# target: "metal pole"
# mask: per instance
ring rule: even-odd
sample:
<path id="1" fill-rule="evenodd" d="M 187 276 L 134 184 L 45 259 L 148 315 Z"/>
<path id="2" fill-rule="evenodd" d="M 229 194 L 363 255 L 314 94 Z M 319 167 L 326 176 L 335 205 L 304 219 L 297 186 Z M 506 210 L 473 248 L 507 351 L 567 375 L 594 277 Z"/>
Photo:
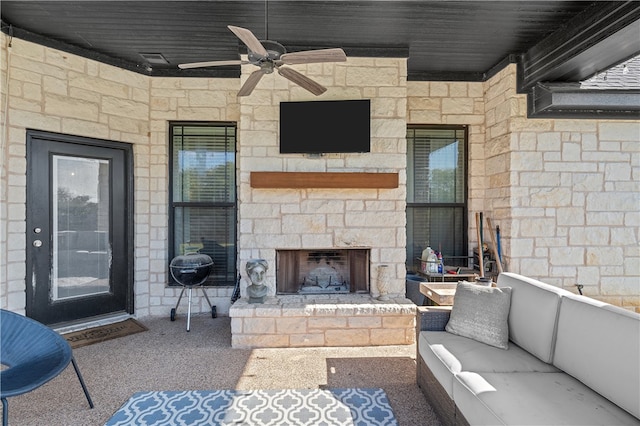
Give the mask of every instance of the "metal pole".
<path id="1" fill-rule="evenodd" d="M 189 332 L 190 330 L 190 321 L 191 311 L 192 291 L 192 287 L 189 287 L 188 290 L 188 312 L 187 323 L 187 327 L 186 331 Z"/>

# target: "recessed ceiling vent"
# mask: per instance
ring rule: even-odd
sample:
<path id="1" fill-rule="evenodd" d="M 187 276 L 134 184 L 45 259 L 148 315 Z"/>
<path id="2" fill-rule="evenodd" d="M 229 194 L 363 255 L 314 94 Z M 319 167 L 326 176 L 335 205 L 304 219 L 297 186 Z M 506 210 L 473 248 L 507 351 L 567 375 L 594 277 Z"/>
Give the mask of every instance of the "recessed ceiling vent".
<path id="1" fill-rule="evenodd" d="M 140 56 L 146 60 L 149 64 L 162 65 L 169 64 L 169 63 L 164 56 L 160 53 L 140 53 Z"/>

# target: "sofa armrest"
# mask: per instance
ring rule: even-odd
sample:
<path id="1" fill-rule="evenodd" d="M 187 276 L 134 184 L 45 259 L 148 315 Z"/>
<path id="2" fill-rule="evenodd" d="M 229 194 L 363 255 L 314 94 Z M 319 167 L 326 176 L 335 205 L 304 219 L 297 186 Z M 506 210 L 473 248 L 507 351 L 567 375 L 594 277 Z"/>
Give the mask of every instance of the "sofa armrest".
<path id="1" fill-rule="evenodd" d="M 416 327 L 418 332 L 423 331 L 444 331 L 451 312 L 451 306 L 419 306 L 417 309 Z"/>

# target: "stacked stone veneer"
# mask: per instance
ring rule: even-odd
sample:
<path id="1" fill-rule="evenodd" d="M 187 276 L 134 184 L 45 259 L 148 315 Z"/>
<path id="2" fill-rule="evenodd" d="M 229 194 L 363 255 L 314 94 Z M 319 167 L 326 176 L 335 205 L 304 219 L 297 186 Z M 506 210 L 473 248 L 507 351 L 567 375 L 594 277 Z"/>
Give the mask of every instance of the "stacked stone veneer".
<path id="1" fill-rule="evenodd" d="M 134 242 L 135 246 L 134 275 L 134 307 L 136 316 L 166 315 L 177 300 L 181 287 L 168 287 L 168 141 L 168 121 L 205 121 L 209 120 L 238 121 L 239 109 L 236 95 L 240 82 L 232 79 L 203 79 L 151 78 L 53 49 L 13 38 L 11 49 L 7 48 L 8 38 L 2 33 L 1 69 L 2 111 L 1 118 L 3 124 L 0 149 L 0 306 L 23 313 L 26 305 L 26 251 L 26 128 L 124 142 L 132 145 L 134 154 Z M 208 288 L 208 295 L 222 312 L 228 312 L 232 288 Z M 210 309 L 203 297 L 194 298 L 192 310 L 206 312 Z M 187 311 L 184 304 L 179 312 Z"/>
<path id="2" fill-rule="evenodd" d="M 406 189 L 406 59 L 373 59 L 349 58 L 346 63 L 299 66 L 302 72 L 329 88 L 324 95 L 316 97 L 276 74 L 265 76 L 251 96 L 242 98 L 240 106 L 239 147 L 239 260 L 243 272 L 247 259 L 264 257 L 271 266 L 267 276 L 270 298 L 264 306 L 236 303 L 230 308 L 233 347 L 279 346 L 325 346 L 405 344 L 414 342 L 413 304 L 405 299 Z M 377 265 L 389 264 L 388 292 L 400 302 L 382 303 L 367 295 L 345 295 L 319 300 L 314 296 L 276 296 L 275 258 L 277 249 L 322 249 L 327 248 L 369 248 L 370 254 L 371 296 L 379 295 L 375 284 Z M 323 100 L 330 99 L 371 99 L 371 152 L 313 156 L 279 153 L 279 105 L 280 101 Z M 399 187 L 392 189 L 324 189 L 320 188 L 280 189 L 251 188 L 249 175 L 251 171 L 312 172 L 395 172 L 399 174 Z M 244 78 L 254 71 L 254 66 L 243 67 Z M 241 292 L 243 296 L 247 283 L 245 279 Z"/>
<path id="3" fill-rule="evenodd" d="M 539 279 L 577 293 L 576 284 L 584 284 L 584 294 L 640 313 L 640 120 L 569 120 L 527 119 L 526 95 L 516 93 L 516 66 L 511 64 L 485 83 L 408 82 L 408 124 L 467 124 L 469 136 L 469 213 L 481 211 L 501 228 L 503 253 L 507 270 Z M 477 245 L 474 220 L 469 222 L 468 234 L 471 248 Z"/>
<path id="4" fill-rule="evenodd" d="M 405 345 L 415 342 L 415 305 L 405 298 L 383 302 L 373 299 L 367 295 L 315 296 L 289 296 L 269 299 L 263 304 L 250 304 L 244 299 L 235 303 L 232 308 L 232 347 L 237 348 L 272 347 L 341 346 Z"/>
<path id="5" fill-rule="evenodd" d="M 271 266 L 266 276 L 271 296 L 275 295 L 275 256 L 278 249 L 370 248 L 370 276 L 374 282 L 378 264 L 389 264 L 389 294 L 394 297 L 404 297 L 406 244 L 405 217 L 406 193 L 406 59 L 373 59 L 349 58 L 346 63 L 310 65 L 299 67 L 302 72 L 329 88 L 325 94 L 316 97 L 275 73 L 264 77 L 251 96 L 240 98 L 239 148 L 238 155 L 240 189 L 239 194 L 239 262 L 243 273 L 247 259 L 264 258 Z M 371 152 L 312 156 L 297 154 L 279 154 L 279 105 L 280 101 L 323 100 L 330 99 L 371 99 Z M 249 175 L 253 171 L 301 172 L 395 172 L 399 174 L 399 187 L 392 189 L 324 189 L 320 188 L 282 189 L 251 188 Z M 243 68 L 243 79 L 256 69 L 250 65 Z M 372 284 L 371 293 L 377 296 L 377 288 Z"/>
<path id="6" fill-rule="evenodd" d="M 238 122 L 239 225 L 239 272 L 250 257 L 266 257 L 272 265 L 275 247 L 363 247 L 372 249 L 372 284 L 377 264 L 392 264 L 394 294 L 404 291 L 404 214 L 406 154 L 405 129 L 406 124 L 461 124 L 469 128 L 469 212 L 482 211 L 501 227 L 503 249 L 508 269 L 575 291 L 574 283 L 584 283 L 586 295 L 640 311 L 640 198 L 640 123 L 636 120 L 527 120 L 525 97 L 516 92 L 515 66 L 509 66 L 484 83 L 448 82 L 406 82 L 405 60 L 349 58 L 347 63 L 296 67 L 330 88 L 320 99 L 372 98 L 372 153 L 348 154 L 311 158 L 277 153 L 277 101 L 281 100 L 312 100 L 316 98 L 276 75 L 263 78 L 254 94 L 240 100 L 236 97 L 241 81 L 234 79 L 151 78 L 14 38 L 10 50 L 6 34 L 0 34 L 0 77 L 2 133 L 0 137 L 0 307 L 24 313 L 26 302 L 26 128 L 127 142 L 134 147 L 135 267 L 135 315 L 166 316 L 175 305 L 180 288 L 167 287 L 168 243 L 168 121 L 220 120 Z M 397 190 L 252 190 L 248 173 L 262 170 L 291 171 L 398 171 L 401 185 Z M 208 288 L 207 292 L 221 315 L 229 313 L 231 288 Z M 209 312 L 205 299 L 194 296 L 193 312 Z M 476 245 L 474 221 L 469 221 L 470 248 Z M 384 221 L 390 222 L 387 228 L 370 225 Z M 275 270 L 269 278 L 274 285 Z"/>
<path id="7" fill-rule="evenodd" d="M 640 120 L 530 120 L 526 118 L 526 96 L 516 93 L 516 67 L 512 64 L 485 84 L 486 96 L 486 141 L 485 145 L 484 208 L 500 226 L 505 237 L 503 244 L 509 269 L 576 292 L 576 284 L 584 284 L 584 294 L 640 312 Z"/>

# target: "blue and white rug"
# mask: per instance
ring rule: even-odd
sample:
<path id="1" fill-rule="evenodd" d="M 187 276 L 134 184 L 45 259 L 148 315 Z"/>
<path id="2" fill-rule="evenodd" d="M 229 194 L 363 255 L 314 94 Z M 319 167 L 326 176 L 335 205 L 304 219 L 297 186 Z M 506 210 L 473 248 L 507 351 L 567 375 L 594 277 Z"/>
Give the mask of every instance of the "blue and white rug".
<path id="1" fill-rule="evenodd" d="M 106 422 L 105 426 L 146 426 L 150 425 L 179 426 L 211 425 L 220 426 L 236 425 L 255 426 L 394 426 L 398 425 L 384 390 L 378 389 L 349 388 L 345 389 L 258 390 L 162 391 L 137 392 Z"/>

